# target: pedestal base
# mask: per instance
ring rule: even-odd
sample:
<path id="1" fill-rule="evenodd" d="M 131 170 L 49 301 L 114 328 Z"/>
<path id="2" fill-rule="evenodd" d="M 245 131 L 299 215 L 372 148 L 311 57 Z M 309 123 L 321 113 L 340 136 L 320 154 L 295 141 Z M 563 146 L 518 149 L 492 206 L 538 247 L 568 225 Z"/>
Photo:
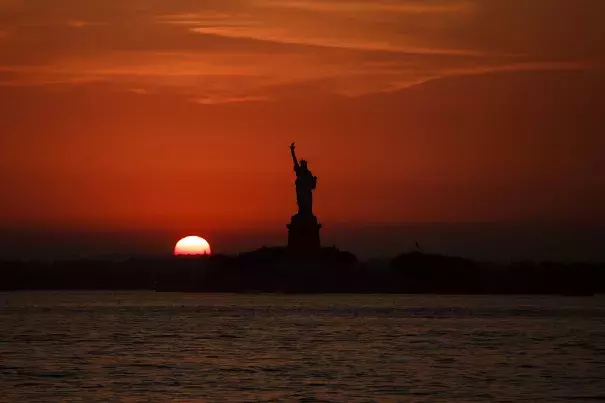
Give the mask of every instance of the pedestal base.
<path id="1" fill-rule="evenodd" d="M 318 223 L 317 219 L 314 215 L 308 216 L 302 216 L 297 214 L 292 216 L 290 224 L 286 225 L 289 231 L 288 236 L 288 250 L 295 255 L 304 256 L 316 255 L 321 249 L 320 237 L 319 232 L 322 227 L 322 225 Z"/>

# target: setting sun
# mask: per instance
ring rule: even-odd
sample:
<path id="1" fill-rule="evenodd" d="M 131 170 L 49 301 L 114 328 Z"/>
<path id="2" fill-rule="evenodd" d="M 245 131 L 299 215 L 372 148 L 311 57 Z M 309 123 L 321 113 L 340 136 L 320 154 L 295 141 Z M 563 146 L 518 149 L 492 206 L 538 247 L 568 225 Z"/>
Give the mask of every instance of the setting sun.
<path id="1" fill-rule="evenodd" d="M 209 243 L 204 239 L 200 237 L 196 236 L 188 236 L 178 241 L 174 249 L 174 255 L 207 255 L 211 254 L 211 249 Z"/>

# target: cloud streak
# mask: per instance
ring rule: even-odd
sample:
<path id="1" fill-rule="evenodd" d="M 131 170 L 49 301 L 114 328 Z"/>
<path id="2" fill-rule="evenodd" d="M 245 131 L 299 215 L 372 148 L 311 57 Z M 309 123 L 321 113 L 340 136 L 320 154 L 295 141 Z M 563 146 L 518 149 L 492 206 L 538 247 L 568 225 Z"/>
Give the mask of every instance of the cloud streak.
<path id="1" fill-rule="evenodd" d="M 414 0 L 410 1 L 361 1 L 307 0 L 258 0 L 257 4 L 261 6 L 307 10 L 319 12 L 352 13 L 369 12 L 382 13 L 429 14 L 436 14 L 458 12 L 464 12 L 472 10 L 473 3 L 469 1 L 440 1 L 426 2 Z"/>
<path id="2" fill-rule="evenodd" d="M 452 75 L 508 70 L 590 69 L 602 65 L 601 41 L 595 39 L 605 36 L 605 29 L 593 15 L 603 8 L 602 2 L 576 0 L 537 0 L 530 6 L 519 0 L 455 0 L 445 1 L 393 0 L 354 0 L 324 1 L 298 0 L 213 1 L 195 2 L 180 0 L 172 2 L 152 1 L 143 5 L 115 0 L 95 1 L 85 6 L 73 0 L 57 0 L 52 3 L 5 1 L 0 1 L 0 71 L 8 72 L 1 85 L 44 85 L 60 83 L 73 84 L 95 81 L 123 82 L 126 91 L 130 88 L 162 89 L 192 95 L 194 99 L 209 99 L 204 94 L 219 92 L 224 99 L 254 100 L 269 97 L 262 88 L 321 80 L 325 85 L 316 91 L 351 95 L 386 91 Z M 568 17 L 567 25 L 556 19 Z"/>

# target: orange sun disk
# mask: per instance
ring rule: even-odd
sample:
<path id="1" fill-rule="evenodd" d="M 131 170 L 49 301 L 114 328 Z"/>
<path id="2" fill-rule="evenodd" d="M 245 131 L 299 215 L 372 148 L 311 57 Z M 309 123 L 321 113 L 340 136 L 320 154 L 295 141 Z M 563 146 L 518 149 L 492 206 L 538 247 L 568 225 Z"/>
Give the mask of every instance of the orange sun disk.
<path id="1" fill-rule="evenodd" d="M 174 255 L 211 255 L 211 249 L 209 243 L 203 238 L 196 236 L 187 236 L 178 241 L 174 249 Z"/>

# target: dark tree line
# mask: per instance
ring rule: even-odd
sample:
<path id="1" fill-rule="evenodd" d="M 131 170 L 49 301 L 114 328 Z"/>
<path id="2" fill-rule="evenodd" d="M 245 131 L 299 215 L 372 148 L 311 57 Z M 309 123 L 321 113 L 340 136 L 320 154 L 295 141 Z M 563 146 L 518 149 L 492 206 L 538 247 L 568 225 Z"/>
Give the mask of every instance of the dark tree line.
<path id="1" fill-rule="evenodd" d="M 105 290 L 111 289 L 198 292 L 272 292 L 295 293 L 439 293 L 462 294 L 492 293 L 501 294 L 543 294 L 588 295 L 605 292 L 605 264 L 587 263 L 522 262 L 505 265 L 486 264 L 463 258 L 414 252 L 401 254 L 382 267 L 359 262 L 353 254 L 326 247 L 316 256 L 305 258 L 292 258 L 285 248 L 262 248 L 255 251 L 232 256 L 220 255 L 197 257 L 144 258 L 116 260 L 80 260 L 49 262 L 0 262 L 0 290 L 57 290 L 66 289 Z"/>

